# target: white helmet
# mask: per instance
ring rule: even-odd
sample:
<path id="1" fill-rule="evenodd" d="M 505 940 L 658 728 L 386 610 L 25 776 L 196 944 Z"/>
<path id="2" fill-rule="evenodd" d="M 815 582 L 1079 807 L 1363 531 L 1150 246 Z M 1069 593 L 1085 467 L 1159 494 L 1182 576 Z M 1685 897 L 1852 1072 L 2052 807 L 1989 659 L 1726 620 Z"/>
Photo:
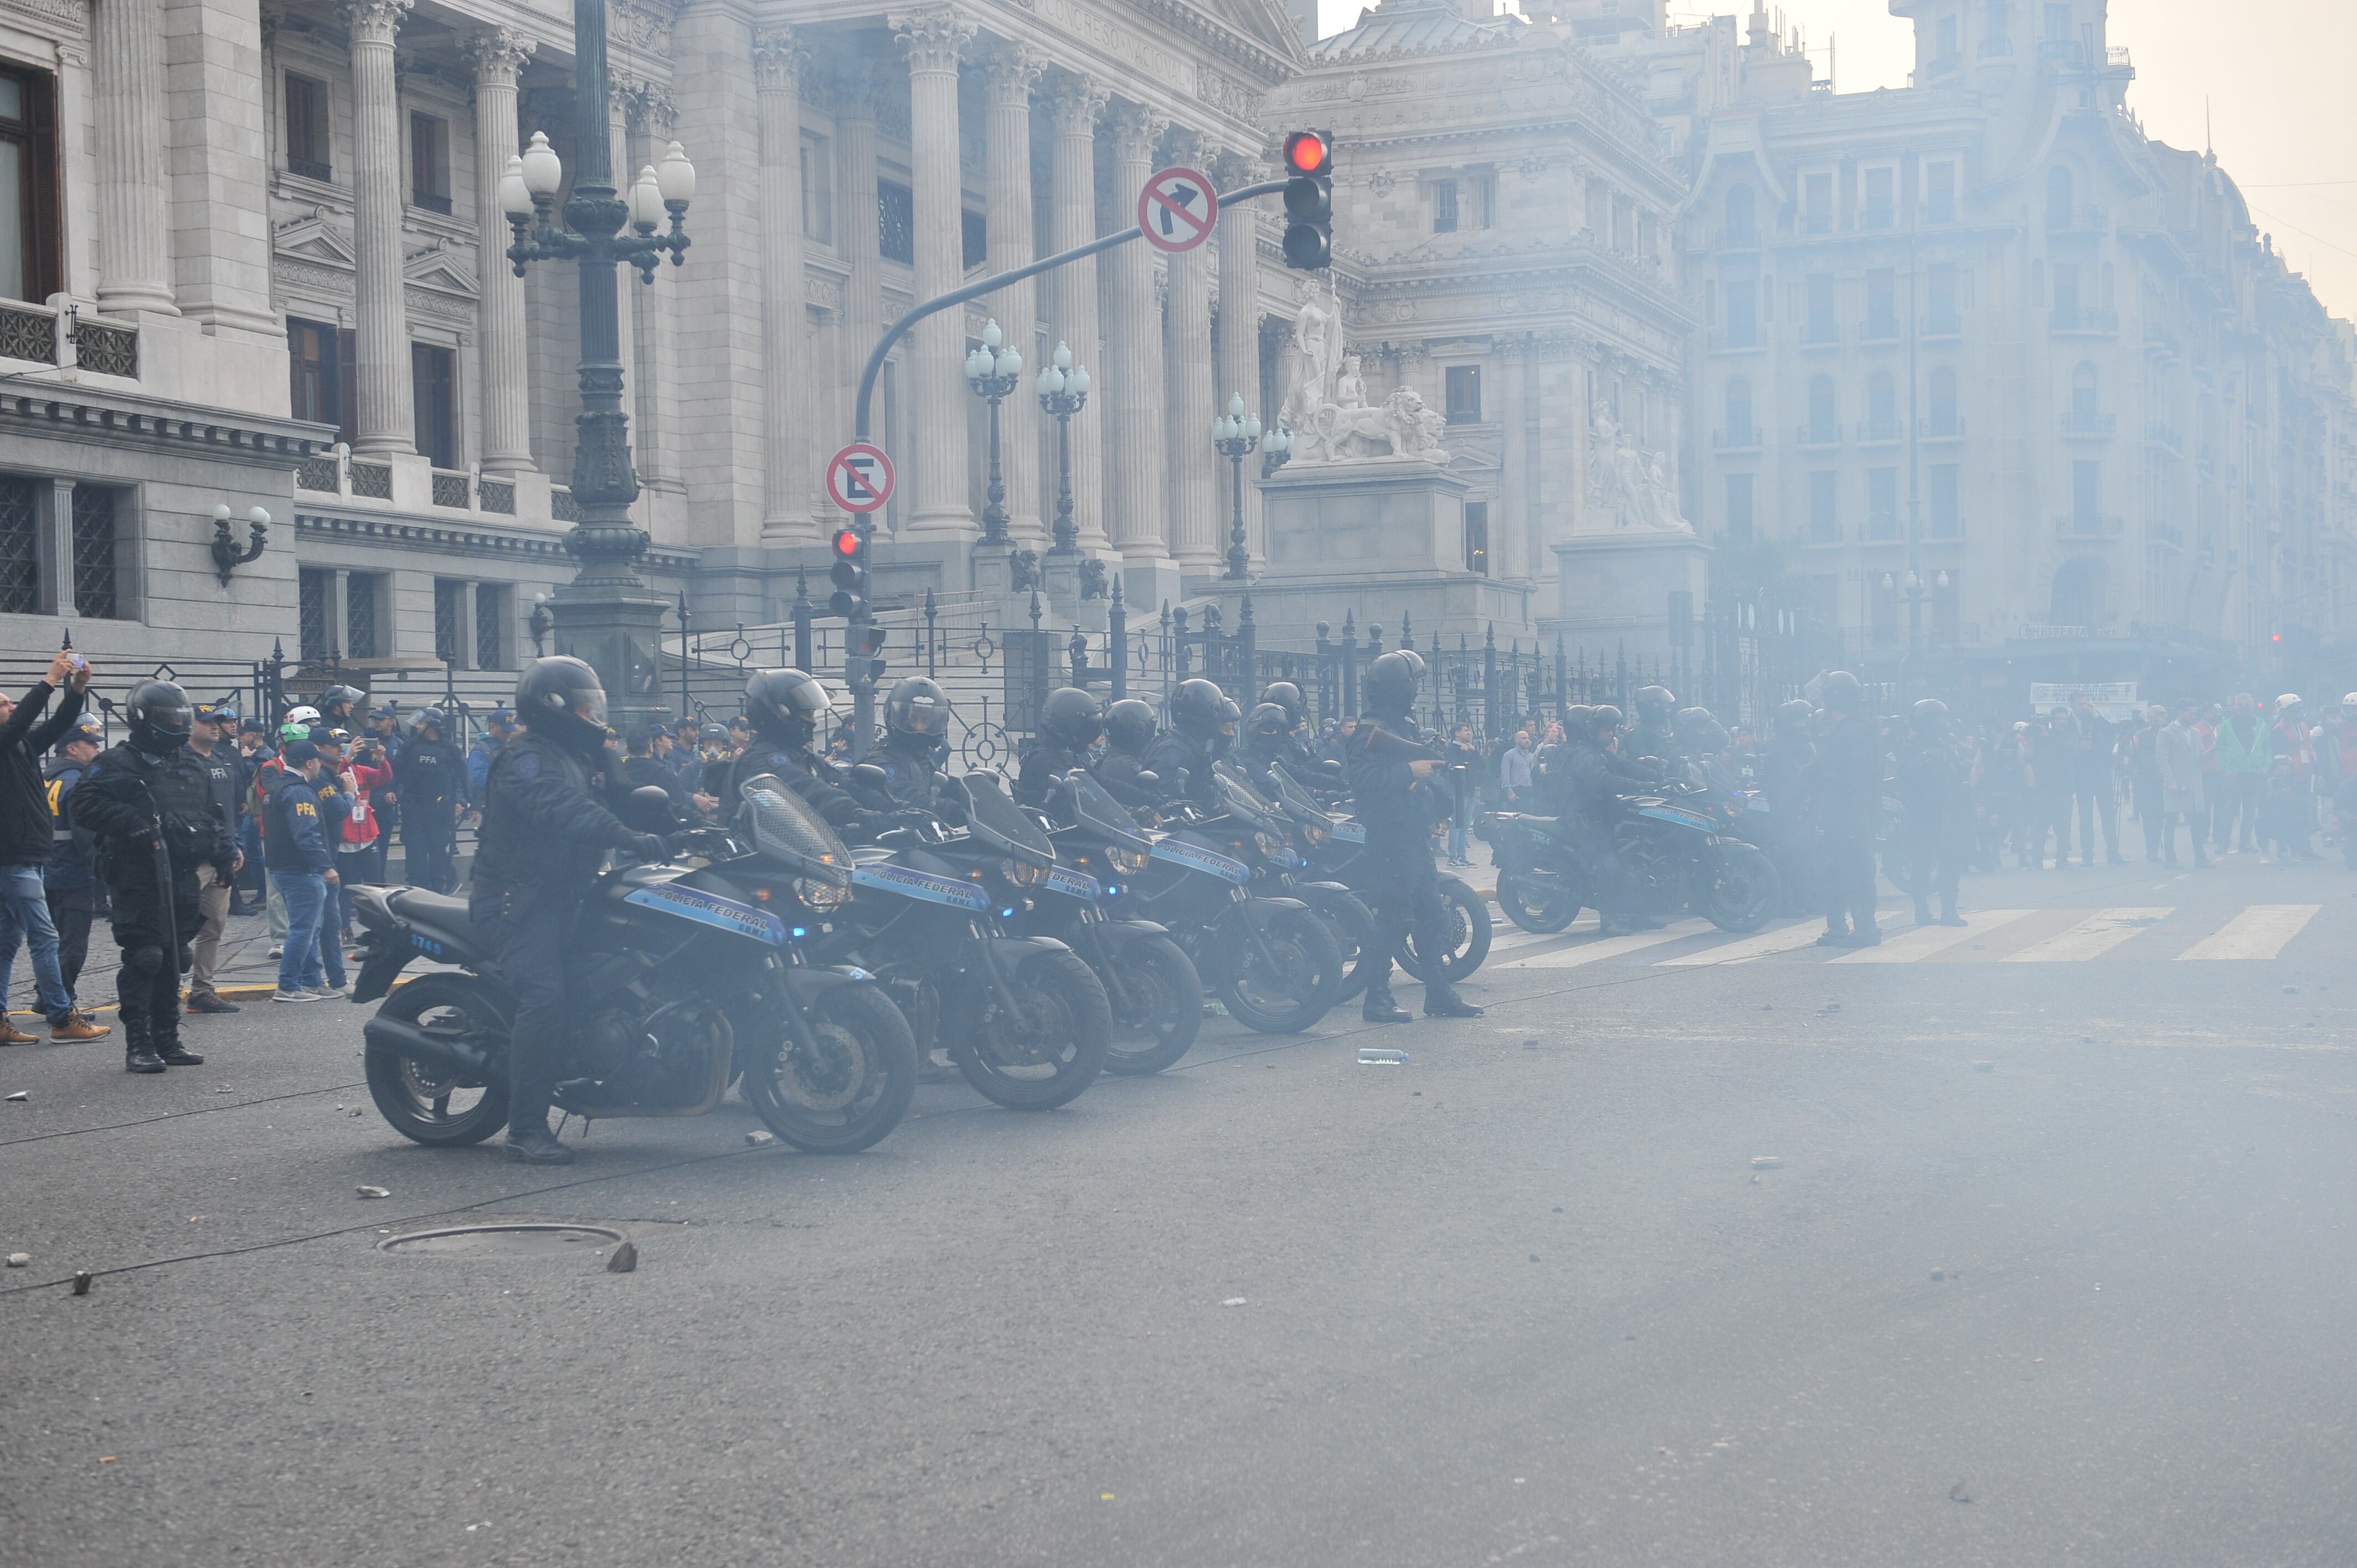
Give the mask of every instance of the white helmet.
<path id="1" fill-rule="evenodd" d="M 2294 693 L 2284 693 L 2276 699 L 2276 708 L 2279 713 L 2298 707 L 2301 703 L 2301 698 Z"/>
<path id="2" fill-rule="evenodd" d="M 2352 692 L 2344 695 L 2341 701 L 2343 708 L 2357 708 L 2357 692 Z"/>
<path id="3" fill-rule="evenodd" d="M 285 715 L 285 722 L 315 725 L 320 722 L 322 714 L 317 707 L 306 704 L 291 708 Z"/>

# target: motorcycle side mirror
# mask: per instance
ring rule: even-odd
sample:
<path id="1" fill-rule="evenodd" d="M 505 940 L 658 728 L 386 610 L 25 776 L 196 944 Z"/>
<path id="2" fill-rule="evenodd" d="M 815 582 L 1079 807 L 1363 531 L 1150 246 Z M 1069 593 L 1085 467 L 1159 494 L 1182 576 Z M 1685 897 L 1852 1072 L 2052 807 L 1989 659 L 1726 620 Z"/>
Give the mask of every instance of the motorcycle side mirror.
<path id="1" fill-rule="evenodd" d="M 1179 794 L 1184 794 L 1188 789 L 1191 778 L 1190 770 L 1184 768 L 1175 768 L 1175 791 Z"/>
<path id="2" fill-rule="evenodd" d="M 861 763 L 851 768 L 850 776 L 854 783 L 865 789 L 876 790 L 888 790 L 888 777 L 883 768 L 872 763 Z"/>
<path id="3" fill-rule="evenodd" d="M 1162 784 L 1159 776 L 1151 770 L 1142 770 L 1135 776 L 1136 782 L 1142 787 L 1149 790 L 1157 789 Z"/>
<path id="4" fill-rule="evenodd" d="M 669 794 L 659 786 L 648 785 L 632 789 L 627 798 L 628 813 L 631 825 L 646 832 L 661 833 L 673 831 L 677 825 L 677 818 Z"/>

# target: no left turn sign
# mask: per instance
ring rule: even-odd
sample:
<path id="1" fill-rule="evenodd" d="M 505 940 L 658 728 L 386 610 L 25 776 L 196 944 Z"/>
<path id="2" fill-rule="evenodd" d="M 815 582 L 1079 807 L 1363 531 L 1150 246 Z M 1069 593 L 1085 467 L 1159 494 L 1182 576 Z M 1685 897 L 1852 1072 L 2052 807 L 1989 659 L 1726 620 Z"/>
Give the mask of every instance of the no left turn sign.
<path id="1" fill-rule="evenodd" d="M 882 449 L 871 444 L 860 443 L 846 446 L 833 456 L 827 469 L 826 483 L 831 499 L 844 510 L 857 514 L 877 511 L 888 502 L 893 491 L 895 476 L 892 463 Z"/>
<path id="2" fill-rule="evenodd" d="M 1138 222 L 1146 242 L 1166 252 L 1182 252 L 1198 247 L 1211 236 L 1218 215 L 1218 199 L 1212 183 L 1200 170 L 1180 166 L 1161 170 L 1147 178 L 1138 202 Z"/>

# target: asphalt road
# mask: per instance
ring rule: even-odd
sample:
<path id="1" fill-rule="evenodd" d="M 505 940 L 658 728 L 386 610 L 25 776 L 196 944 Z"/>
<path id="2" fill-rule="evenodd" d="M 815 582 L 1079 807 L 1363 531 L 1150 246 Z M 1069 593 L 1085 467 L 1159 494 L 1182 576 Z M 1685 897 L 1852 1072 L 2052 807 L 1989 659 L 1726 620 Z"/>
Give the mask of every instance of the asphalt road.
<path id="1" fill-rule="evenodd" d="M 2201 875 L 2130 866 L 1974 878 L 1967 906 L 2022 912 L 1905 963 L 1835 962 L 1813 946 L 1704 962 L 1727 939 L 1694 934 L 1582 962 L 1590 938 L 1510 945 L 1471 987 L 1487 1019 L 1372 1031 L 1340 1014 L 1307 1037 L 1268 1040 L 1218 1021 L 1180 1069 L 1154 1080 L 1104 1080 L 1064 1112 L 1020 1116 L 945 1084 L 877 1151 L 839 1161 L 746 1147 L 743 1106 L 699 1121 L 598 1123 L 576 1166 L 550 1174 L 405 1145 L 366 1107 L 356 1009 L 261 1006 L 190 1029 L 212 1062 L 152 1080 L 123 1076 L 116 1043 L 0 1051 L 0 1249 L 32 1254 L 0 1294 L 0 1563 L 10 1564 L 2345 1564 L 2357 1558 L 2357 1391 L 2346 1321 L 2357 1283 L 2357 1062 L 2352 1061 L 2357 876 L 2238 859 Z M 598 1220 L 636 1239 L 639 1271 L 609 1275 L 597 1257 L 400 1256 L 378 1242 L 457 1216 Z M 1370 1039 L 1413 1052 L 1403 1068 L 1356 1065 Z M 85 1298 L 51 1282 L 98 1270 Z"/>

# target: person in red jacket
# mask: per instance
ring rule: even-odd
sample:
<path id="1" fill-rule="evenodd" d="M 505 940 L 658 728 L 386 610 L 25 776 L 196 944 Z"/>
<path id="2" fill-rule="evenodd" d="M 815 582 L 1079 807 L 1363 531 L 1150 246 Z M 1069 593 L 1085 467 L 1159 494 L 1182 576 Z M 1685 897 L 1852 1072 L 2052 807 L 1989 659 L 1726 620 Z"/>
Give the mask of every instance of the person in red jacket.
<path id="1" fill-rule="evenodd" d="M 348 943 L 355 939 L 356 886 L 382 884 L 384 872 L 384 843 L 382 827 L 371 800 L 373 791 L 392 786 L 393 771 L 380 745 L 364 740 L 355 744 L 346 739 L 322 751 L 323 764 L 336 769 L 336 786 L 349 804 L 349 812 L 341 817 L 336 846 L 341 938 Z M 344 732 L 335 731 L 330 736 L 342 736 Z"/>

